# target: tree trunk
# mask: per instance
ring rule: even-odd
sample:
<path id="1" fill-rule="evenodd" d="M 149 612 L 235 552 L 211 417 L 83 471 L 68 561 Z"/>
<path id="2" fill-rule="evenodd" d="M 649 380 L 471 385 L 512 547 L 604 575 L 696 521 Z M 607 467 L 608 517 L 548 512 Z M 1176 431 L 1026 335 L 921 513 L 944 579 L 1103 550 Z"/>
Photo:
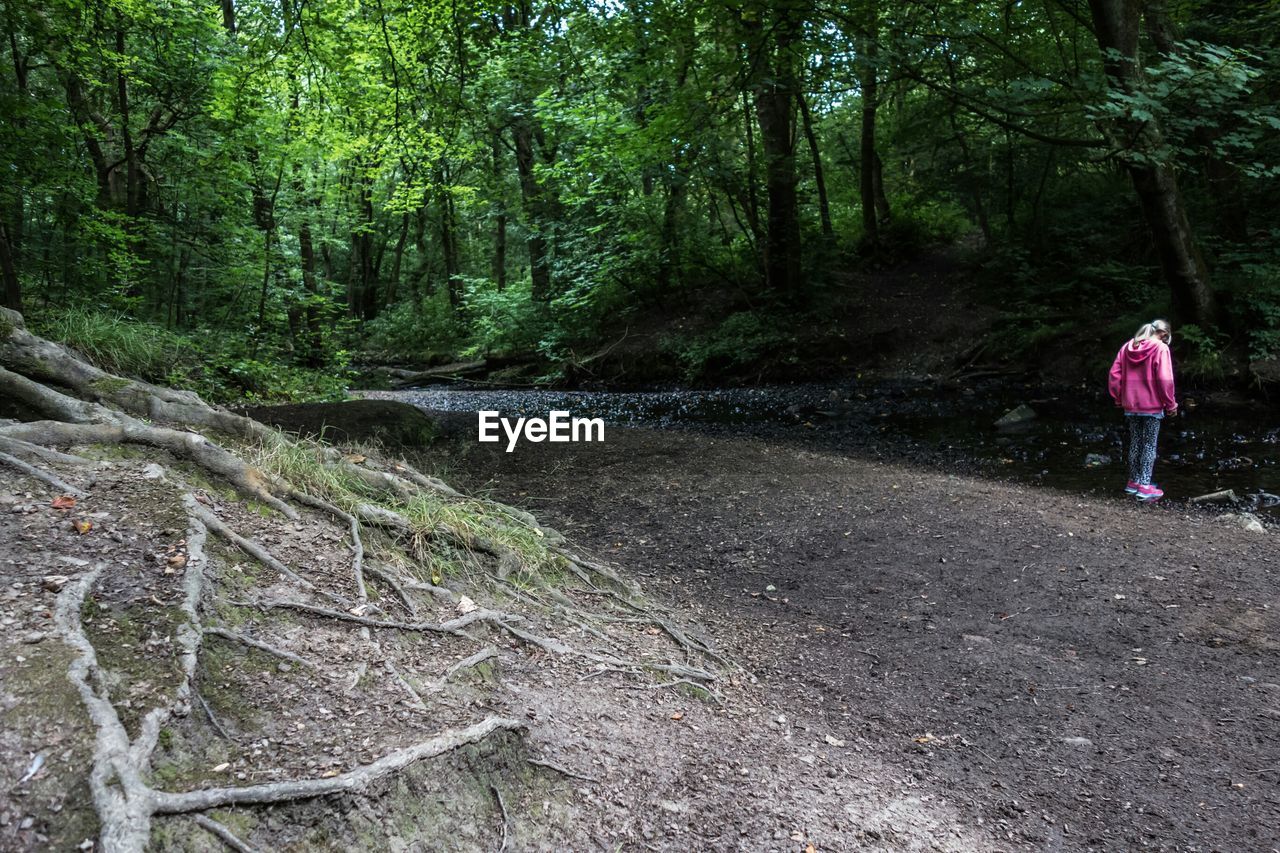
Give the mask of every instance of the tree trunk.
<path id="1" fill-rule="evenodd" d="M 1220 322 L 1220 311 L 1216 296 L 1210 286 L 1206 266 L 1192 231 L 1174 170 L 1170 164 L 1145 158 L 1127 158 L 1124 163 L 1141 203 L 1170 293 L 1175 317 L 1185 324 L 1216 325 Z M 1145 81 L 1138 53 L 1139 32 L 1144 6 L 1143 0 L 1088 0 L 1105 69 L 1112 85 L 1128 95 L 1135 96 L 1143 92 Z M 1142 120 L 1121 118 L 1112 122 L 1111 132 L 1117 137 L 1117 150 L 1159 150 L 1162 142 L 1161 129 L 1155 119 Z"/>
<path id="2" fill-rule="evenodd" d="M 323 344 L 320 323 L 319 287 L 316 272 L 316 261 L 310 219 L 305 214 L 299 228 L 299 246 L 302 278 L 306 299 L 306 305 L 304 316 L 307 335 L 305 362 L 306 366 L 316 368 L 321 365 Z"/>
<path id="3" fill-rule="evenodd" d="M 802 93 L 798 94 L 798 102 L 803 124 L 803 128 L 808 144 L 812 160 L 819 207 L 821 226 L 823 236 L 831 239 L 834 235 L 828 198 L 819 146 L 806 99 Z"/>
<path id="4" fill-rule="evenodd" d="M 438 191 L 438 202 L 440 221 L 441 248 L 444 260 L 447 292 L 450 305 L 456 310 L 461 304 L 462 288 L 455 202 L 449 188 L 443 184 L 444 176 L 440 175 L 441 184 Z"/>
<path id="5" fill-rule="evenodd" d="M 393 250 L 393 259 L 391 272 L 387 280 L 386 297 L 386 305 L 390 306 L 396 302 L 398 295 L 404 251 L 407 243 L 410 217 L 407 212 L 402 215 L 400 232 Z"/>
<path id="6" fill-rule="evenodd" d="M 0 220 L 0 279 L 3 283 L 3 306 L 16 311 L 22 311 L 22 301 L 21 286 L 7 224 Z"/>
<path id="7" fill-rule="evenodd" d="M 545 220 L 545 192 L 534 172 L 534 148 L 533 129 L 527 117 L 515 121 L 513 128 L 517 169 L 529 232 L 527 243 L 529 253 L 532 290 L 534 301 L 549 302 L 552 295 L 552 280 L 550 268 L 548 243 L 544 230 L 548 224 Z"/>
<path id="8" fill-rule="evenodd" d="M 879 243 L 879 218 L 877 214 L 876 173 L 877 156 L 876 149 L 876 124 L 878 104 L 878 73 L 876 65 L 876 42 L 875 33 L 877 17 L 873 4 L 870 19 L 873 35 L 864 39 L 859 59 L 861 99 L 860 162 L 859 184 L 864 244 L 873 247 Z"/>
<path id="9" fill-rule="evenodd" d="M 502 169 L 501 150 L 502 146 L 500 134 L 495 132 L 492 145 L 492 175 L 494 182 L 494 190 L 497 201 L 497 210 L 495 222 L 492 275 L 498 292 L 504 291 L 506 285 L 507 247 L 507 214 L 502 191 Z"/>
<path id="10" fill-rule="evenodd" d="M 795 148 L 797 103 L 799 94 L 796 49 L 803 23 L 797 9 L 790 5 L 765 5 L 759 12 L 772 12 L 765 27 L 766 16 L 761 14 L 743 18 L 756 56 L 755 63 L 760 72 L 754 85 L 755 104 L 764 158 L 767 210 L 764 262 L 766 286 L 789 299 L 801 296 L 801 246 L 798 207 Z"/>
<path id="11" fill-rule="evenodd" d="M 352 315 L 368 321 L 377 315 L 377 289 L 374 271 L 374 252 L 373 248 L 374 214 L 372 199 L 372 180 L 364 163 L 360 161 L 357 165 L 357 183 L 359 219 L 352 233 L 352 251 L 349 290 L 349 303 Z"/>

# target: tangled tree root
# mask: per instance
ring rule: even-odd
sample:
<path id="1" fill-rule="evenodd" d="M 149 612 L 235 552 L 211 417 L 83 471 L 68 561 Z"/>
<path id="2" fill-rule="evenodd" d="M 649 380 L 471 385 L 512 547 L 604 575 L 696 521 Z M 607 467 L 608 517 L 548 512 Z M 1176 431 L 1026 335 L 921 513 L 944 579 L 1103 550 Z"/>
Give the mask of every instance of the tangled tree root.
<path id="1" fill-rule="evenodd" d="M 183 485 L 180 499 L 187 521 L 180 612 L 173 639 L 178 661 L 177 684 L 143 714 L 132 737 L 108 691 L 109 678 L 81 621 L 86 601 L 108 566 L 99 563 L 64 587 L 58 597 L 54 624 L 74 655 L 66 673 L 88 713 L 95 734 L 89 785 L 101 825 L 101 850 L 134 852 L 146 848 L 155 816 L 186 815 L 234 850 L 252 849 L 229 829 L 201 812 L 225 806 L 282 803 L 341 793 L 359 794 L 416 763 L 482 740 L 496 732 L 523 729 L 521 722 L 496 714 L 387 752 L 381 758 L 321 777 L 166 791 L 152 779 L 151 764 L 165 726 L 199 707 L 221 739 L 236 742 L 195 687 L 204 645 L 209 636 L 281 659 L 321 678 L 335 679 L 315 661 L 282 647 L 256 628 L 216 624 L 226 605 L 299 614 L 306 619 L 352 626 L 412 709 L 426 710 L 426 699 L 445 690 L 456 676 L 502 656 L 480 633 L 486 628 L 546 653 L 585 662 L 593 675 L 612 671 L 640 678 L 649 688 L 689 685 L 715 698 L 716 667 L 728 663 L 707 643 L 646 608 L 636 585 L 604 565 L 571 551 L 561 535 L 521 510 L 490 501 L 471 499 L 400 461 L 377 468 L 355 463 L 333 448 L 308 447 L 317 470 L 343 485 L 336 491 L 308 490 L 260 462 L 290 441 L 264 425 L 206 404 L 195 395 L 107 374 L 65 348 L 28 333 L 19 315 L 0 308 L 0 395 L 12 397 L 46 419 L 33 422 L 0 422 L 0 464 L 79 500 L 91 496 L 92 486 L 72 485 L 47 466 L 78 470 L 97 463 L 66 449 L 125 443 L 149 447 L 193 464 L 242 495 L 298 522 L 301 507 L 338 526 L 350 552 L 349 582 L 309 574 L 305 567 L 295 569 L 245 531 L 238 531 L 204 494 Z M 665 634 L 685 660 L 647 659 L 571 644 L 537 631 L 518 613 L 477 605 L 458 592 L 422 578 L 437 552 L 483 557 L 491 568 L 489 588 L 541 609 L 600 641 L 610 640 L 597 626 L 623 622 L 652 625 Z M 205 545 L 212 535 L 269 569 L 298 595 L 235 601 L 218 596 Z M 411 681 L 379 642 L 388 632 L 460 637 L 481 647 L 430 680 Z M 535 542 L 544 563 L 554 562 L 582 583 L 580 590 L 615 609 L 608 613 L 589 612 L 564 593 L 527 571 L 526 558 L 513 544 Z M 425 501 L 466 503 L 485 515 L 485 524 L 452 525 L 448 517 L 412 509 Z M 494 787 L 506 847 L 511 819 L 501 791 Z M 444 606 L 458 615 L 424 619 L 419 610 Z M 547 760 L 529 760 L 568 776 L 591 779 Z M 390 594 L 370 602 L 370 583 Z M 348 689 L 371 669 L 362 661 Z M 514 575 L 533 583 L 516 586 Z M 252 465 L 254 447 L 263 450 Z"/>

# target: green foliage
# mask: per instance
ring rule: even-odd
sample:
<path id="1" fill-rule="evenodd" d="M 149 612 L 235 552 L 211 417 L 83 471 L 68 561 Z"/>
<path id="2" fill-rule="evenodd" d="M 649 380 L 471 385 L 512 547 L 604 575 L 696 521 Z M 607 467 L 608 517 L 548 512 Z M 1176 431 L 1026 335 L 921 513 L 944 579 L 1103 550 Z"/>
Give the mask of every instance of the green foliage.
<path id="1" fill-rule="evenodd" d="M 445 293 L 419 300 L 407 300 L 394 305 L 364 326 L 362 350 L 366 357 L 379 358 L 391 361 L 426 361 L 436 356 L 453 352 L 465 334 L 465 327 L 449 304 Z"/>
<path id="2" fill-rule="evenodd" d="M 41 335 L 68 345 L 82 354 L 97 366 L 106 371 L 156 382 L 165 381 L 173 372 L 199 364 L 201 353 L 190 340 L 153 324 L 135 322 L 120 314 L 77 309 L 29 317 L 34 329 Z"/>
<path id="3" fill-rule="evenodd" d="M 240 404 L 344 399 L 347 378 L 342 368 L 321 371 L 283 365 L 281 358 L 264 358 L 255 355 L 238 339 L 224 339 L 208 334 L 181 335 L 154 324 L 131 320 L 121 315 L 72 308 L 66 311 L 37 313 L 31 317 L 33 331 L 73 347 L 101 369 L 155 383 L 193 390 L 209 401 L 224 404 Z"/>
<path id="4" fill-rule="evenodd" d="M 1178 366 L 1182 373 L 1193 379 L 1214 381 L 1223 379 L 1227 370 L 1227 362 L 1224 352 L 1226 342 L 1223 337 L 1205 330 L 1194 324 L 1187 324 L 1176 330 L 1181 342 L 1180 349 L 1183 355 Z"/>
<path id="5" fill-rule="evenodd" d="M 730 315 L 711 331 L 688 340 L 668 340 L 663 348 L 673 351 L 682 365 L 687 379 L 692 380 L 731 372 L 735 369 L 768 360 L 772 363 L 782 363 L 795 358 L 796 331 L 776 315 L 771 316 L 751 311 L 742 311 Z"/>

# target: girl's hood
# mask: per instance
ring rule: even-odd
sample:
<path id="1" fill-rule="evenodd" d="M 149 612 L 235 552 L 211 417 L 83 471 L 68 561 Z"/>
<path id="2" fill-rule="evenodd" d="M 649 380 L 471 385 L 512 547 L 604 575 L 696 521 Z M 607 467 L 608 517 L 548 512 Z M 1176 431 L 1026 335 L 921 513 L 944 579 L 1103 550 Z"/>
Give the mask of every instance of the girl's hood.
<path id="1" fill-rule="evenodd" d="M 1145 361 L 1153 357 L 1164 344 L 1152 339 L 1138 341 L 1131 341 L 1129 345 L 1125 347 L 1124 354 L 1127 362 L 1137 364 Z"/>

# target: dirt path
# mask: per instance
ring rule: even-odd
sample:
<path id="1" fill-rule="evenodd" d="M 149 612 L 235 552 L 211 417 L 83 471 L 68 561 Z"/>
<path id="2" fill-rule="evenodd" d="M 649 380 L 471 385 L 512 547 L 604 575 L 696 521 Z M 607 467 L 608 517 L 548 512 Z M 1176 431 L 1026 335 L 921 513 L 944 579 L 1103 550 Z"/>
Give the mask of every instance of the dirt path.
<path id="1" fill-rule="evenodd" d="M 866 767 L 881 767 L 884 778 L 863 780 L 898 794 L 863 842 L 873 847 L 897 830 L 917 844 L 947 844 L 953 831 L 967 833 L 960 850 L 988 844 L 1000 849 L 1084 850 L 1099 849 L 1268 850 L 1280 845 L 1280 681 L 1275 532 L 1254 535 L 1216 518 L 1169 507 L 1140 507 L 751 440 L 686 433 L 609 429 L 605 445 L 523 445 L 510 455 L 475 443 L 465 430 L 450 446 L 450 476 L 535 510 L 567 534 L 637 573 L 649 591 L 692 613 L 761 681 L 766 724 L 778 740 L 796 731 L 829 732 Z M 703 761 L 725 754 L 743 759 L 743 775 L 770 774 L 769 762 L 814 760 L 804 750 L 748 752 L 709 733 L 696 746 Z M 731 802 L 742 794 L 729 782 L 712 778 L 705 796 Z M 818 788 L 841 788 L 847 765 L 815 781 Z"/>

